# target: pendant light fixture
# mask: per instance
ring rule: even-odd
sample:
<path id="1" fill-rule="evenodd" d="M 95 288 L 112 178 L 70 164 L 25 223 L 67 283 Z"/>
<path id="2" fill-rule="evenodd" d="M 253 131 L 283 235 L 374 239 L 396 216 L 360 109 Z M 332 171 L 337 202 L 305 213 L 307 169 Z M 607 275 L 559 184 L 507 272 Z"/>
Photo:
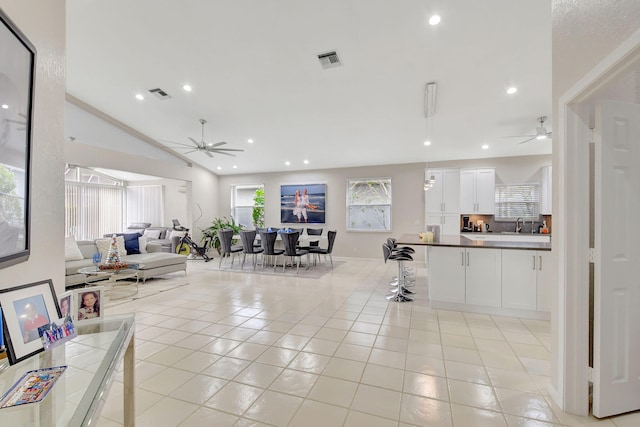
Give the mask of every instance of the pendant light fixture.
<path id="1" fill-rule="evenodd" d="M 427 127 L 426 132 L 426 139 L 424 143 L 425 147 L 431 145 L 432 117 L 435 113 L 436 91 L 436 82 L 430 82 L 425 85 L 424 100 L 424 112 L 426 119 L 426 123 Z M 428 179 L 425 176 L 424 187 L 424 191 L 427 191 L 432 188 L 435 182 L 435 176 L 431 175 Z"/>

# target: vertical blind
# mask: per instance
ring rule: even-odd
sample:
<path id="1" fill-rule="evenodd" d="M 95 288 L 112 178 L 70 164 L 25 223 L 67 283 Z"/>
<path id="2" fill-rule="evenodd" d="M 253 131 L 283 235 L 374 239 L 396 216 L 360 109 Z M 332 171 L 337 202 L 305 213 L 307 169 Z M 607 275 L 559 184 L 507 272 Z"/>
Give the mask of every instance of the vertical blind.
<path id="1" fill-rule="evenodd" d="M 67 236 L 74 236 L 76 240 L 86 240 L 101 237 L 105 234 L 119 231 L 123 229 L 123 220 L 124 188 L 120 187 L 98 185 L 73 182 L 65 182 L 65 232 Z"/>
<path id="2" fill-rule="evenodd" d="M 163 185 L 148 185 L 144 186 L 126 186 L 126 224 L 141 222 L 148 222 L 155 226 L 160 226 L 164 223 L 163 200 Z"/>
<path id="3" fill-rule="evenodd" d="M 535 184 L 524 184 L 522 185 L 497 185 L 495 192 L 495 218 L 499 220 L 506 220 L 515 221 L 518 217 L 524 220 L 535 221 L 539 220 L 540 198 L 539 185 Z"/>

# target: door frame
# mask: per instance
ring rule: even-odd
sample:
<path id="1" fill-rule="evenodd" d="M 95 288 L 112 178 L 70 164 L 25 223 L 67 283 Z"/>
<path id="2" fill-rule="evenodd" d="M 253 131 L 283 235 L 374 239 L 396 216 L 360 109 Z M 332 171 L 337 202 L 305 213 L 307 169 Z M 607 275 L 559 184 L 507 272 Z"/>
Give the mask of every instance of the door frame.
<path id="1" fill-rule="evenodd" d="M 589 414 L 589 285 L 588 265 L 589 261 L 589 217 L 583 213 L 589 211 L 589 148 L 591 115 L 588 103 L 596 91 L 612 81 L 624 70 L 633 63 L 640 60 L 640 29 L 622 43 L 559 98 L 553 133 L 553 207 L 554 229 L 552 240 L 556 262 L 557 286 L 551 312 L 552 334 L 551 381 L 549 388 L 550 396 L 560 408 L 567 412 L 585 416 Z"/>

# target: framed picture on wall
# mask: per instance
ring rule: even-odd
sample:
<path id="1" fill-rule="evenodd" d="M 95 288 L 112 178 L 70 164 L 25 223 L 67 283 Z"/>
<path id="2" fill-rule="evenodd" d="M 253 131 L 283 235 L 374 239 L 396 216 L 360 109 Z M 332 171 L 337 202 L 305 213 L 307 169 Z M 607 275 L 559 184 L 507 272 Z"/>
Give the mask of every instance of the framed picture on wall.
<path id="1" fill-rule="evenodd" d="M 326 202 L 326 184 L 298 184 L 296 185 L 281 185 L 281 223 L 300 223 L 325 224 Z"/>
<path id="2" fill-rule="evenodd" d="M 34 47 L 4 13 L 0 9 L 0 86 L 0 189 L 0 264 L 0 269 L 27 260 L 30 254 L 29 203 L 30 179 L 30 156 L 32 132 L 32 113 L 36 51 Z"/>

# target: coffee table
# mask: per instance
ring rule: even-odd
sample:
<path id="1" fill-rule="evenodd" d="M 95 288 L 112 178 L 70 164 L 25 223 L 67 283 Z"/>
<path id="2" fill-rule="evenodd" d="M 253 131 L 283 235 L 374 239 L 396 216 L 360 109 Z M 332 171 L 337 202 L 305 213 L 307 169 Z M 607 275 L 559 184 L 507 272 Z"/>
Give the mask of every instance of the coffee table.
<path id="1" fill-rule="evenodd" d="M 78 273 L 83 274 L 87 277 L 97 277 L 106 279 L 98 282 L 95 281 L 85 282 L 85 285 L 92 286 L 105 284 L 109 286 L 105 291 L 108 292 L 110 299 L 116 299 L 123 298 L 132 296 L 138 294 L 139 274 L 139 269 L 144 268 L 144 264 L 130 264 L 128 268 L 120 269 L 108 269 L 102 270 L 95 267 L 85 267 L 78 270 Z M 136 278 L 135 282 L 129 281 L 124 281 L 124 279 L 131 279 Z M 121 290 L 126 290 L 123 295 Z"/>

